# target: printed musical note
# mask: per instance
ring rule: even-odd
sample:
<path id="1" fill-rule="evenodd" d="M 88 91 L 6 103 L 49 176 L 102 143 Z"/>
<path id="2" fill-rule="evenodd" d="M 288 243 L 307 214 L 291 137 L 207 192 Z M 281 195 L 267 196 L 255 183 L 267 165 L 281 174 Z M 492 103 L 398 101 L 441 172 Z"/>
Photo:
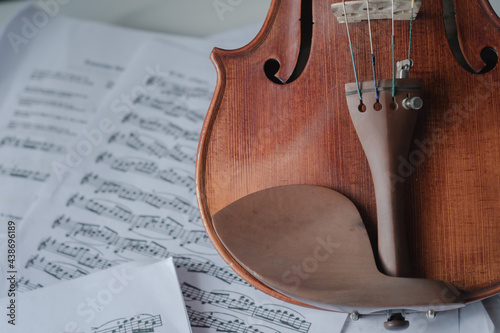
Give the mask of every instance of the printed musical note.
<path id="1" fill-rule="evenodd" d="M 73 83 L 77 83 L 82 85 L 93 86 L 94 82 L 87 76 L 68 72 L 64 72 L 55 70 L 43 69 L 37 69 L 32 72 L 31 77 L 32 80 L 41 81 L 50 79 L 52 80 L 56 80 L 64 82 Z"/>
<path id="2" fill-rule="evenodd" d="M 194 195 L 195 190 L 194 169 L 199 132 L 212 96 L 213 84 L 181 72 L 181 68 L 171 71 L 162 67 L 162 73 L 168 73 L 168 77 L 151 77 L 144 82 L 144 65 L 137 68 L 137 77 L 118 80 L 114 97 L 129 107 L 125 113 L 117 114 L 107 105 L 96 109 L 87 98 L 96 90 L 106 90 L 105 86 L 90 74 L 73 77 L 48 71 L 35 73 L 29 85 L 24 85 L 18 96 L 24 104 L 14 107 L 16 117 L 7 121 L 9 133 L 0 134 L 0 147 L 22 147 L 29 137 L 26 149 L 11 149 L 23 153 L 28 149 L 45 150 L 51 142 L 65 155 L 67 142 L 55 136 L 43 146 L 43 138 L 30 133 L 68 135 L 82 131 L 78 125 L 86 125 L 91 112 L 97 116 L 89 124 L 88 130 L 95 128 L 96 121 L 109 117 L 119 126 L 78 166 L 63 181 L 51 197 L 43 198 L 28 217 L 31 223 L 39 222 L 35 232 L 32 228 L 26 238 L 25 274 L 24 289 L 35 288 L 39 282 L 46 286 L 61 280 L 66 280 L 83 275 L 93 275 L 98 270 L 115 267 L 118 263 L 151 258 L 172 258 L 177 271 L 185 301 L 188 302 L 191 324 L 196 332 L 275 333 L 308 333 L 321 331 L 318 326 L 311 325 L 312 320 L 305 310 L 267 298 L 245 281 L 217 256 L 214 248 L 202 226 Z M 122 306 L 118 313 L 93 322 L 93 328 L 85 327 L 85 332 L 101 333 L 150 332 L 166 330 L 166 312 L 154 310 L 155 303 L 146 300 L 152 307 L 125 313 Z M 8 164 L 4 161 L 0 168 L 5 177 L 34 177 L 34 172 L 48 171 L 31 166 Z M 135 84 L 151 85 L 140 96 L 132 89 Z M 48 80 L 64 82 L 53 88 Z M 139 295 L 147 289 L 159 293 L 151 286 L 139 290 Z M 121 99 L 122 93 L 132 97 L 128 102 Z M 67 107 L 69 112 L 61 112 L 61 107 Z M 49 156 L 48 164 L 55 159 Z"/>
<path id="3" fill-rule="evenodd" d="M 10 121 L 7 126 L 9 129 L 18 130 L 23 130 L 36 131 L 53 133 L 61 135 L 65 135 L 73 137 L 77 136 L 76 133 L 67 128 L 58 126 L 35 123 L 20 121 Z"/>
<path id="4" fill-rule="evenodd" d="M 21 221 L 23 218 L 20 216 L 12 215 L 14 214 L 4 213 L 0 212 L 0 218 L 3 218 L 4 220 Z"/>
<path id="5" fill-rule="evenodd" d="M 297 331 L 295 332 L 308 333 L 311 323 L 306 321 L 304 317 L 297 312 L 283 306 L 275 305 L 265 305 L 257 306 L 253 300 L 247 296 L 233 292 L 225 291 L 207 292 L 184 282 L 181 287 L 184 298 L 187 300 L 199 301 L 203 304 L 209 304 L 241 314 L 251 317 L 267 321 L 273 324 Z"/>
<path id="6" fill-rule="evenodd" d="M 188 306 L 187 309 L 188 316 L 192 327 L 207 328 L 211 328 L 218 332 L 243 333 L 279 333 L 281 332 L 269 327 L 261 325 L 253 325 L 247 326 L 245 322 L 239 318 L 228 314 L 215 312 L 201 312 L 194 310 Z"/>
<path id="7" fill-rule="evenodd" d="M 143 152 L 147 154 L 155 156 L 159 158 L 168 158 L 173 159 L 182 163 L 186 163 L 190 165 L 194 165 L 195 161 L 196 148 L 191 147 L 180 144 L 176 144 L 174 147 L 170 148 L 163 143 L 153 138 L 133 132 L 123 133 L 117 132 L 108 138 L 108 143 L 114 143 L 126 146 L 137 151 Z"/>
<path id="8" fill-rule="evenodd" d="M 69 231 L 66 235 L 68 237 L 70 236 L 75 237 L 79 236 L 97 240 L 105 244 L 114 244 L 119 237 L 117 233 L 113 230 L 106 227 L 100 227 L 100 225 L 83 223 L 76 222 L 72 221 L 69 217 L 62 215 L 53 222 L 52 228 L 59 228 Z"/>
<path id="9" fill-rule="evenodd" d="M 135 333 L 150 332 L 154 332 L 156 327 L 163 326 L 161 316 L 159 315 L 141 314 L 127 319 L 123 318 L 115 319 L 100 326 L 96 328 L 92 328 L 92 333 Z"/>
<path id="10" fill-rule="evenodd" d="M 62 262 L 54 262 L 46 260 L 45 261 L 45 257 L 39 257 L 39 255 L 35 255 L 30 258 L 24 267 L 27 269 L 32 267 L 39 270 L 43 271 L 48 274 L 59 280 L 69 280 L 77 278 L 81 276 L 89 274 L 89 272 L 80 268 L 80 267 L 68 263 Z"/>
<path id="11" fill-rule="evenodd" d="M 67 236 L 75 238 L 81 237 L 87 239 L 93 240 L 114 248 L 114 253 L 118 254 L 120 253 L 129 252 L 149 257 L 165 258 L 172 257 L 177 268 L 185 268 L 190 272 L 203 273 L 223 281 L 228 284 L 236 283 L 241 285 L 250 286 L 244 280 L 228 267 L 221 267 L 204 258 L 198 260 L 193 256 L 185 256 L 170 252 L 167 248 L 153 241 L 148 241 L 140 239 L 134 239 L 119 236 L 117 232 L 109 228 L 75 221 L 68 217 L 62 216 L 53 222 L 52 228 L 59 228 L 68 231 Z"/>
<path id="12" fill-rule="evenodd" d="M 26 107 L 34 107 L 41 106 L 49 108 L 60 109 L 66 111 L 71 111 L 81 113 L 86 113 L 86 108 L 82 106 L 78 106 L 70 102 L 64 102 L 58 99 L 44 99 L 32 97 L 25 96 L 21 96 L 19 100 L 19 105 Z"/>
<path id="13" fill-rule="evenodd" d="M 0 166 L 0 175 L 5 176 L 7 176 L 19 178 L 23 178 L 29 180 L 34 180 L 40 182 L 44 182 L 49 178 L 50 174 L 51 173 L 46 173 L 38 171 L 30 170 L 23 168 L 13 167 L 7 168 L 1 165 Z"/>
<path id="14" fill-rule="evenodd" d="M 195 193 L 195 185 L 194 178 L 191 171 L 184 170 L 178 168 L 160 169 L 157 163 L 149 160 L 130 157 L 114 157 L 110 152 L 104 152 L 97 157 L 95 163 L 103 163 L 110 166 L 112 170 L 117 170 L 123 172 L 134 172 L 138 174 L 145 175 L 155 179 L 159 179 L 174 185 L 185 186 L 191 193 Z"/>
<path id="15" fill-rule="evenodd" d="M 204 120 L 205 116 L 204 112 L 200 111 L 196 111 L 188 108 L 185 104 L 174 101 L 168 99 L 162 100 L 156 97 L 152 97 L 148 95 L 138 95 L 133 102 L 137 105 L 146 106 L 152 109 L 163 113 L 164 115 L 177 118 L 181 118 L 183 117 L 195 123 L 200 122 Z"/>
<path id="16" fill-rule="evenodd" d="M 160 234 L 169 238 L 167 239 L 178 240 L 180 246 L 186 247 L 190 245 L 195 245 L 203 247 L 206 254 L 214 254 L 214 251 L 207 251 L 207 249 L 213 250 L 213 247 L 208 236 L 204 230 L 186 230 L 183 225 L 172 218 L 168 216 L 164 218 L 152 215 L 133 215 L 117 214 L 111 213 L 108 215 L 101 213 L 100 215 L 107 216 L 121 222 L 129 223 L 129 230 L 145 230 Z M 87 209 L 86 205 L 75 204 L 76 207 Z M 96 212 L 95 204 L 90 210 Z M 60 216 L 53 225 L 62 219 Z M 106 211 L 114 211 L 110 210 L 106 209 Z"/>
<path id="17" fill-rule="evenodd" d="M 27 138 L 22 139 L 15 136 L 7 136 L 0 139 L 0 147 L 4 146 L 8 146 L 18 148 L 36 150 L 53 153 L 62 154 L 66 152 L 66 150 L 64 146 L 56 144 L 49 142 L 34 140 Z"/>
<path id="18" fill-rule="evenodd" d="M 96 189 L 93 193 L 106 193 L 116 195 L 120 198 L 132 201 L 139 201 L 159 209 L 165 209 L 188 216 L 188 222 L 201 223 L 201 219 L 197 207 L 190 204 L 187 200 L 172 194 L 165 194 L 159 195 L 152 193 L 144 192 L 130 185 L 111 181 L 107 181 L 95 175 L 89 174 L 82 179 L 82 184 L 88 184 Z M 74 205 L 80 208 L 84 208 L 97 214 L 104 216 L 111 217 L 115 219 L 119 218 L 122 222 L 131 223 L 136 217 L 129 209 L 117 204 L 111 206 L 110 202 L 98 199 L 86 199 L 85 196 L 76 194 L 68 200 L 67 206 Z"/>
<path id="19" fill-rule="evenodd" d="M 102 255 L 96 251 L 92 251 L 88 246 L 80 245 L 73 245 L 58 241 L 49 237 L 41 242 L 37 250 L 45 250 L 65 257 L 65 258 L 74 260 L 79 264 L 88 268 L 95 269 L 105 269 L 116 265 L 121 262 L 117 260 L 108 260 L 102 257 Z"/>
<path id="20" fill-rule="evenodd" d="M 16 288 L 21 292 L 25 292 L 37 289 L 43 287 L 43 285 L 38 283 L 33 283 L 29 280 L 31 279 L 26 279 L 23 277 L 21 277 L 16 283 Z"/>
<path id="21" fill-rule="evenodd" d="M 37 86 L 31 86 L 29 85 L 24 88 L 24 93 L 36 94 L 44 96 L 56 97 L 61 98 L 68 98 L 70 99 L 77 98 L 85 100 L 88 98 L 88 95 L 75 91 L 66 90 L 58 89 L 53 87 Z"/>
<path id="22" fill-rule="evenodd" d="M 167 96 L 172 96 L 180 98 L 180 97 L 188 99 L 195 98 L 209 100 L 211 100 L 213 92 L 205 87 L 196 86 L 194 87 L 185 85 L 181 85 L 165 77 L 157 76 L 151 76 L 147 81 L 147 85 L 155 85 L 158 87 L 162 88 L 160 94 Z"/>
<path id="23" fill-rule="evenodd" d="M 168 136 L 172 136 L 175 138 L 182 138 L 186 140 L 197 142 L 199 138 L 199 131 L 188 131 L 173 123 L 164 119 L 158 118 L 146 118 L 142 117 L 135 113 L 129 113 L 123 118 L 122 123 L 129 123 L 137 126 L 142 129 L 153 132 L 158 132 Z"/>
<path id="24" fill-rule="evenodd" d="M 73 117 L 70 115 L 61 115 L 61 114 L 38 111 L 17 110 L 13 113 L 15 117 L 30 118 L 44 118 L 54 120 L 62 121 L 74 124 L 86 124 L 86 120 Z"/>
<path id="25" fill-rule="evenodd" d="M 187 269 L 190 272 L 203 273 L 207 275 L 215 277 L 224 282 L 230 285 L 234 283 L 240 285 L 242 285 L 250 287 L 250 285 L 240 277 L 234 271 L 228 267 L 221 267 L 216 265 L 212 262 L 208 260 L 198 260 L 193 256 L 186 257 L 180 256 L 176 256 L 173 258 L 176 266 L 178 268 L 182 267 Z"/>

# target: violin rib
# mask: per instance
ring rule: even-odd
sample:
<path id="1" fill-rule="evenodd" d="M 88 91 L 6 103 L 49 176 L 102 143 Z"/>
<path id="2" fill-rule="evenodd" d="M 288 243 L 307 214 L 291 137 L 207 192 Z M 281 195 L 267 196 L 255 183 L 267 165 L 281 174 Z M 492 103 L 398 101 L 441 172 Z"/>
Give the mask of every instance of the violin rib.
<path id="1" fill-rule="evenodd" d="M 354 79 L 345 26 L 338 22 L 330 7 L 330 2 L 312 0 L 313 23 L 309 56 L 300 76 L 286 84 L 270 81 L 264 68 L 268 59 L 278 59 L 280 67 L 276 75 L 281 81 L 289 80 L 300 58 L 302 32 L 300 22 L 303 2 L 298 0 L 273 0 L 264 24 L 256 38 L 245 47 L 233 51 L 214 49 L 211 58 L 217 70 L 217 86 L 202 130 L 196 164 L 196 185 L 198 204 L 207 233 L 224 260 L 247 281 L 259 289 L 280 299 L 297 304 L 302 303 L 264 284 L 242 266 L 223 245 L 213 225 L 213 217 L 236 201 L 259 191 L 286 185 L 309 185 L 326 187 L 342 194 L 354 203 L 366 228 L 374 257 L 378 258 L 377 214 L 374 185 L 367 159 L 349 114 L 344 86 Z M 423 1 L 413 26 L 412 53 L 413 66 L 408 78 L 421 80 L 423 107 L 419 112 L 408 156 L 400 156 L 394 179 L 405 187 L 399 201 L 403 202 L 412 278 L 444 281 L 460 291 L 466 303 L 500 293 L 500 167 L 500 65 L 479 76 L 464 70 L 455 59 L 447 39 L 441 1 Z M 478 51 L 488 48 L 500 51 L 500 31 L 497 18 L 489 15 L 484 0 L 454 0 L 458 38 L 464 55 L 471 68 L 478 69 L 485 67 Z M 380 80 L 392 78 L 391 20 L 375 20 L 372 24 L 377 76 Z M 366 20 L 349 24 L 360 82 L 373 80 Z M 396 60 L 408 57 L 409 21 L 396 21 Z M 376 259 L 377 268 L 382 271 L 382 264 Z"/>

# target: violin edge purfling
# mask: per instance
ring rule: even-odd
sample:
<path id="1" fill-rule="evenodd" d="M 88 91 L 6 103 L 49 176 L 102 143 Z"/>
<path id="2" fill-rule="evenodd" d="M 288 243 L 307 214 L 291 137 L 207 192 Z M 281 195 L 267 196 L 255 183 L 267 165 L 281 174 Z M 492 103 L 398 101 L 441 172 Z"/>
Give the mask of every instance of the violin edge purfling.
<path id="1" fill-rule="evenodd" d="M 257 37 L 246 47 L 233 51 L 215 49 L 211 56 L 217 70 L 218 83 L 203 129 L 197 156 L 196 182 L 198 202 L 204 224 L 210 238 L 225 261 L 246 280 L 259 289 L 280 299 L 297 304 L 304 304 L 262 283 L 239 263 L 223 245 L 213 225 L 213 216 L 232 203 L 252 193 L 277 186 L 300 184 L 323 186 L 341 192 L 354 202 L 366 224 L 372 245 L 377 244 L 374 193 L 369 167 L 349 116 L 343 91 L 344 83 L 353 81 L 348 57 L 342 58 L 347 48 L 344 31 L 329 10 L 329 5 L 314 1 L 311 53 L 302 73 L 294 82 L 287 84 L 271 83 L 262 69 L 267 60 L 275 58 L 289 73 L 299 58 L 300 43 L 281 42 L 286 34 L 280 27 L 294 26 L 286 17 L 287 11 L 297 10 L 299 1 L 273 1 L 267 19 Z M 483 76 L 471 76 L 459 67 L 451 54 L 444 32 L 442 17 L 433 13 L 441 5 L 424 3 L 415 24 L 412 78 L 422 78 L 424 107 L 416 123 L 415 138 L 410 145 L 410 157 L 425 154 L 422 165 L 405 158 L 411 169 L 407 175 L 400 175 L 405 186 L 412 190 L 403 218 L 408 222 L 408 242 L 414 277 L 448 281 L 460 290 L 467 303 L 500 292 L 500 277 L 493 274 L 500 271 L 500 264 L 495 258 L 494 240 L 500 239 L 500 229 L 493 223 L 499 219 L 499 204 L 494 202 L 494 196 L 499 190 L 499 180 L 492 161 L 499 157 L 497 128 L 498 98 L 490 92 L 481 90 L 488 85 L 479 82 L 499 83 L 498 67 Z M 381 38 L 375 36 L 379 78 L 391 78 L 387 46 L 380 46 Z M 354 55 L 358 61 L 362 80 L 371 79 L 370 61 L 361 62 L 363 47 L 355 45 Z M 355 40 L 367 33 L 361 22 L 352 25 Z M 500 47 L 499 36 L 484 36 L 486 46 Z M 489 106 L 488 121 L 480 120 L 479 110 Z M 474 140 L 492 142 L 477 151 Z M 406 37 L 396 36 L 397 47 L 408 43 Z M 377 30 L 388 31 L 387 23 L 381 21 L 376 24 Z M 467 262 L 473 257 L 477 267 L 475 275 L 469 273 L 474 266 Z M 464 30 L 463 40 L 467 54 L 468 30 Z M 436 31 L 427 41 L 422 31 Z M 477 2 L 470 13 L 483 12 Z M 484 156 L 491 156 L 487 162 L 474 162 Z M 300 29 L 295 26 L 295 37 L 300 39 Z M 423 45 L 433 45 L 433 49 L 425 50 Z M 466 223 L 470 220 L 476 221 L 475 227 Z M 479 102 L 472 97 L 485 95 Z M 460 89 L 462 98 L 454 99 Z M 426 155 L 424 147 L 434 152 Z M 453 233 L 448 232 L 452 226 L 457 226 Z M 286 57 L 288 47 L 294 50 Z M 450 61 L 439 63 L 446 56 Z M 463 244 L 472 244 L 472 251 Z M 431 60 L 425 64 L 424 55 Z M 481 174 L 489 173 L 489 180 Z M 461 109 L 469 111 L 466 117 Z M 461 16 L 457 14 L 459 25 Z"/>

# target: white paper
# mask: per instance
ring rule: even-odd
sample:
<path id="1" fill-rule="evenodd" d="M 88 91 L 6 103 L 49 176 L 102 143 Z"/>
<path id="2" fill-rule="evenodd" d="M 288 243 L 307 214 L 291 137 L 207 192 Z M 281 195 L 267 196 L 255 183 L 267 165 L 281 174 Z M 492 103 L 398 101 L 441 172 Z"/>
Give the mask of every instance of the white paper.
<path id="1" fill-rule="evenodd" d="M 403 332 L 412 333 L 459 333 L 459 319 L 458 310 L 454 310 L 436 314 L 438 315 L 433 319 L 428 319 L 424 313 L 412 313 L 406 314 L 405 318 L 410 322 L 410 327 Z M 348 319 L 341 333 L 356 333 L 360 332 L 379 333 L 384 333 L 388 331 L 384 328 L 384 323 L 387 319 L 387 315 L 373 315 L 369 316 L 364 316 L 357 321 L 353 321 Z"/>
<path id="2" fill-rule="evenodd" d="M 0 320 L 0 332 L 13 333 L 40 332 L 63 333 L 75 332 L 96 333 L 122 333 L 145 332 L 184 333 L 191 332 L 183 299 L 179 289 L 175 269 L 171 259 L 160 261 L 132 262 L 74 280 L 19 295 L 16 300 L 18 310 L 14 319 Z M 3 298 L 0 302 L 2 308 L 9 303 L 9 299 Z"/>
<path id="3" fill-rule="evenodd" d="M 460 328 L 459 332 L 463 333 L 468 332 L 489 332 L 493 333 L 493 326 L 485 309 L 481 302 L 477 302 L 470 304 L 465 308 L 459 311 L 459 324 Z"/>
<path id="4" fill-rule="evenodd" d="M 113 28 L 100 27 L 101 33 L 83 43 L 78 33 L 82 29 L 87 30 L 92 25 L 58 16 L 54 17 L 36 15 L 42 12 L 33 5 L 20 12 L 5 28 L 2 40 L 1 58 L 5 61 L 0 65 L 2 74 L 0 96 L 2 116 L 0 120 L 0 177 L 3 187 L 9 190 L 0 192 L 0 213 L 20 218 L 29 208 L 43 184 L 49 177 L 51 171 L 50 164 L 66 152 L 67 145 L 78 137 L 96 111 L 97 105 L 112 86 L 114 81 L 121 73 L 135 50 L 142 43 L 137 37 L 126 43 L 120 39 Z M 103 44 L 113 45 L 102 52 Z M 48 20 L 33 19 L 42 17 Z M 96 50 L 102 51 L 98 55 Z"/>
<path id="5" fill-rule="evenodd" d="M 87 136 L 78 139 L 72 154 L 66 155 L 60 162 L 59 173 L 49 181 L 45 193 L 23 222 L 19 234 L 21 245 L 22 281 L 29 281 L 29 285 L 20 284 L 20 288 L 28 289 L 90 274 L 126 261 L 150 257 L 173 257 L 194 332 L 208 331 L 215 328 L 222 332 L 253 330 L 257 332 L 324 332 L 325 327 L 339 332 L 347 315 L 302 308 L 278 301 L 256 290 L 244 281 L 226 265 L 213 248 L 201 224 L 194 191 L 194 163 L 199 134 L 213 91 L 213 69 L 197 54 L 164 41 L 159 40 L 146 45 L 133 61 L 87 130 L 95 144 Z M 78 163 L 78 152 L 87 146 L 91 147 L 92 153 Z M 78 164 L 74 169 L 68 161 Z"/>
<path id="6" fill-rule="evenodd" d="M 357 322 L 345 321 L 346 315 L 298 307 L 276 300 L 256 290 L 245 282 L 224 263 L 213 248 L 201 224 L 194 194 L 194 162 L 199 133 L 215 85 L 215 72 L 208 60 L 209 45 L 228 47 L 244 45 L 256 29 L 250 27 L 243 43 L 234 34 L 217 36 L 205 41 L 171 37 L 165 39 L 151 33 L 140 48 L 136 43 L 122 76 L 109 76 L 116 85 L 91 102 L 93 121 L 86 120 L 73 142 L 62 153 L 36 157 L 48 164 L 53 175 L 45 180 L 40 198 L 20 226 L 18 234 L 20 255 L 19 290 L 29 291 L 87 275 L 130 261 L 153 257 L 162 258 L 172 257 L 176 266 L 193 332 L 215 331 L 296 332 L 375 332 L 383 323 L 381 316 L 364 318 Z M 69 48 L 67 59 L 71 70 L 85 71 L 85 63 L 93 67 L 99 77 L 106 77 L 107 64 L 114 63 L 114 55 L 102 51 L 107 39 L 99 36 L 101 27 L 94 24 L 69 20 L 73 36 L 85 45 L 95 45 L 87 57 L 84 49 Z M 455 310 L 441 315 L 431 321 L 421 314 L 410 314 L 413 332 L 458 332 L 461 318 Z M 110 27 L 114 39 L 121 40 L 129 32 Z M 29 203 L 26 187 L 14 186 L 17 194 Z M 17 153 L 23 158 L 28 157 L 31 165 L 34 152 Z M 467 322 L 479 316 L 471 315 Z M 103 97 L 105 102 L 97 107 Z M 29 135 L 33 129 L 25 129 Z M 20 80 L 19 87 L 26 83 Z"/>
<path id="7" fill-rule="evenodd" d="M 36 6 L 28 6 L 5 26 L 0 41 L 0 57 L 3 61 L 0 65 L 0 164 L 0 179 L 6 191 L 0 191 L 0 215 L 19 221 L 33 202 L 52 172 L 52 163 L 68 152 L 68 147 L 81 133 L 95 113 L 99 104 L 112 87 L 140 46 L 158 34 L 116 27 L 73 19 L 58 15 L 53 16 Z M 205 44 L 192 38 L 166 36 L 170 41 L 190 46 L 194 49 L 205 49 Z"/>
<path id="8" fill-rule="evenodd" d="M 431 319 L 426 317 L 425 313 L 410 313 L 406 315 L 406 319 L 410 322 L 410 327 L 404 332 L 413 333 L 468 333 L 472 332 L 483 333 L 494 333 L 498 332 L 493 323 L 493 318 L 499 318 L 500 312 L 500 298 L 497 296 L 485 301 L 485 305 L 481 302 L 477 302 L 469 304 L 461 309 L 437 313 L 435 317 Z M 381 333 L 387 332 L 382 324 L 388 319 L 386 315 L 362 316 L 358 321 L 347 320 L 342 332 L 345 333 L 356 333 L 360 332 Z"/>
<path id="9" fill-rule="evenodd" d="M 477 308 L 481 309 L 482 307 L 484 311 L 478 310 L 479 314 L 476 317 L 478 321 L 480 321 L 481 325 L 489 327 L 484 331 L 488 332 L 495 333 L 500 333 L 500 295 L 495 296 L 491 297 L 478 304 Z"/>

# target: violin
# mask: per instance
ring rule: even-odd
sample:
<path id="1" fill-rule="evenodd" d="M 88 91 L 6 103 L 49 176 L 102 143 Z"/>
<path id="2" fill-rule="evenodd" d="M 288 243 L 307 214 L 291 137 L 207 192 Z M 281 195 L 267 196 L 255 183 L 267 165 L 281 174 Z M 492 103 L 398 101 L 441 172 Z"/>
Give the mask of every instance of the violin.
<path id="1" fill-rule="evenodd" d="M 204 123 L 197 153 L 196 186 L 199 209 L 208 235 L 221 256 L 245 280 L 263 292 L 290 303 L 327 310 L 364 314 L 385 312 L 394 313 L 385 324 L 388 329 L 405 328 L 404 309 L 431 313 L 453 309 L 500 293 L 500 146 L 500 69 L 497 65 L 500 46 L 500 20 L 487 0 L 444 0 L 440 1 L 380 0 L 321 1 L 317 0 L 273 0 L 264 24 L 253 41 L 238 50 L 215 49 L 210 56 L 217 70 L 217 86 Z"/>

